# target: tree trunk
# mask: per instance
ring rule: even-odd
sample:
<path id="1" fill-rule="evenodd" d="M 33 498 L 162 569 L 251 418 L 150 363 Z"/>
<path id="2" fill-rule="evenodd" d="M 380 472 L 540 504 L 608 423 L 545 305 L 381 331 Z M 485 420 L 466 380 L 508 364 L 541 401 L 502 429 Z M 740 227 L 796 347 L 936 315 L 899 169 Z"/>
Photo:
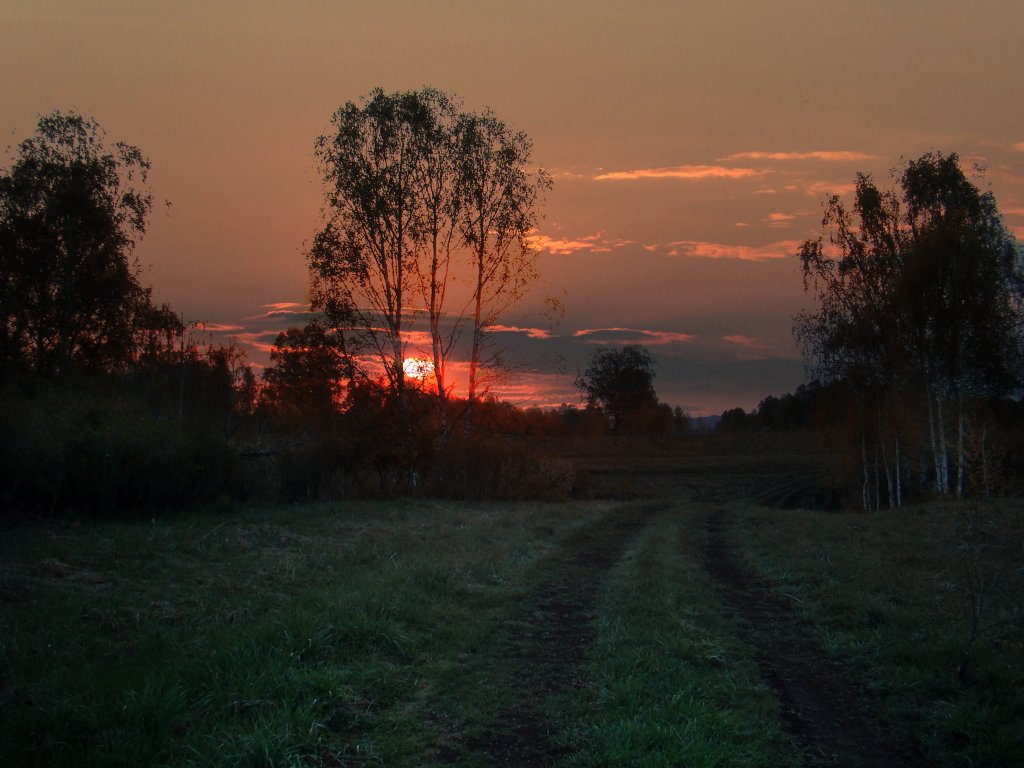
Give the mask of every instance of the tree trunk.
<path id="1" fill-rule="evenodd" d="M 481 320 L 483 301 L 483 279 L 484 275 L 485 237 L 486 233 L 482 229 L 478 234 L 480 239 L 476 256 L 477 262 L 477 280 L 474 305 L 473 336 L 470 360 L 467 406 L 464 428 L 466 436 L 470 434 L 472 430 L 473 409 L 476 397 L 478 371 L 482 352 L 483 332 L 481 325 Z"/>
<path id="2" fill-rule="evenodd" d="M 936 430 L 935 418 L 931 387 L 926 387 L 926 399 L 928 410 L 928 419 L 930 438 L 930 442 L 935 474 L 934 481 L 934 489 L 936 493 L 942 493 L 943 491 L 941 480 L 942 475 Z"/>
<path id="3" fill-rule="evenodd" d="M 895 450 L 896 496 L 896 504 L 898 509 L 902 509 L 902 491 L 901 456 L 899 436 L 898 433 L 895 437 Z"/>
<path id="4" fill-rule="evenodd" d="M 948 455 L 945 431 L 944 415 L 943 410 L 943 401 L 940 396 L 936 396 L 937 412 L 937 424 L 939 440 L 938 468 L 940 472 L 940 492 L 944 494 L 948 494 L 950 490 L 949 478 Z"/>
<path id="5" fill-rule="evenodd" d="M 862 467 L 863 471 L 862 490 L 862 504 L 865 512 L 870 511 L 869 482 L 869 469 L 867 457 L 866 440 L 865 430 L 862 429 Z"/>
<path id="6" fill-rule="evenodd" d="M 894 482 L 893 475 L 886 446 L 881 413 L 877 415 L 878 431 L 878 441 L 879 449 L 882 455 L 882 459 L 886 480 L 889 509 L 895 509 Z"/>
<path id="7" fill-rule="evenodd" d="M 957 482 L 956 494 L 957 498 L 962 498 L 964 491 L 965 470 L 966 460 L 965 454 L 966 450 L 965 443 L 965 417 L 962 394 L 958 399 L 958 444 L 957 449 L 958 453 Z"/>

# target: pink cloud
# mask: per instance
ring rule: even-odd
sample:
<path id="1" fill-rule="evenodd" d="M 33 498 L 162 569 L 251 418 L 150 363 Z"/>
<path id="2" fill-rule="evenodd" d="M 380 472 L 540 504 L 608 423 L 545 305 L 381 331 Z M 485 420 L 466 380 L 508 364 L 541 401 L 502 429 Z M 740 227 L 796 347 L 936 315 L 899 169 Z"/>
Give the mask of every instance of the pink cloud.
<path id="1" fill-rule="evenodd" d="M 722 336 L 722 340 L 729 343 L 747 347 L 754 347 L 759 346 L 759 342 L 755 339 L 751 337 L 737 334 L 737 335 Z"/>
<path id="2" fill-rule="evenodd" d="M 805 190 L 805 193 L 810 196 L 835 195 L 847 195 L 852 194 L 855 190 L 857 186 L 853 183 L 848 183 L 826 182 L 823 181 L 810 184 Z"/>
<path id="3" fill-rule="evenodd" d="M 264 353 L 270 353 L 274 348 L 273 342 L 279 333 L 284 331 L 273 330 L 275 331 L 264 331 L 240 333 L 237 336 L 238 341 L 254 349 Z"/>
<path id="4" fill-rule="evenodd" d="M 794 240 L 786 240 L 759 246 L 738 245 L 695 241 L 679 241 L 669 244 L 675 248 L 667 255 L 673 256 L 681 255 L 700 258 L 721 259 L 731 259 L 747 261 L 762 261 L 774 259 L 787 258 L 796 253 L 802 241 Z"/>
<path id="5" fill-rule="evenodd" d="M 788 152 L 744 151 L 727 156 L 722 160 L 744 160 L 748 159 L 761 160 L 793 161 L 798 160 L 812 160 L 848 162 L 874 159 L 876 156 L 860 152 L 850 151 L 824 151 Z"/>
<path id="6" fill-rule="evenodd" d="M 615 249 L 634 243 L 635 241 L 618 238 L 606 238 L 603 232 L 599 231 L 591 235 L 582 236 L 574 239 L 553 237 L 536 232 L 528 236 L 527 240 L 530 246 L 540 251 L 558 255 L 568 255 L 580 251 L 599 253 L 610 252 Z"/>
<path id="7" fill-rule="evenodd" d="M 232 324 L 214 323 L 200 323 L 199 326 L 201 330 L 216 333 L 227 333 L 244 330 L 244 326 Z"/>
<path id="8" fill-rule="evenodd" d="M 575 332 L 573 336 L 578 338 L 596 336 L 605 336 L 605 338 L 585 338 L 589 343 L 605 345 L 614 343 L 634 341 L 641 342 L 654 346 L 691 342 L 697 337 L 692 334 L 621 327 L 610 327 L 608 328 L 582 329 Z M 628 336 L 638 337 L 631 340 Z"/>
<path id="9" fill-rule="evenodd" d="M 274 303 L 261 305 L 268 310 L 260 314 L 241 318 L 244 320 L 254 320 L 271 318 L 286 315 L 301 315 L 310 313 L 310 305 L 307 303 L 291 302 L 278 302 Z"/>
<path id="10" fill-rule="evenodd" d="M 641 169 L 603 173 L 592 177 L 596 180 L 628 180 L 651 179 L 684 179 L 688 180 L 703 179 L 740 179 L 763 175 L 767 171 L 747 168 L 732 168 L 721 166 L 697 165 L 682 165 L 682 166 Z"/>
<path id="11" fill-rule="evenodd" d="M 1019 142 L 1012 145 L 1011 149 L 1014 151 L 1024 152 L 1024 142 Z"/>
<path id="12" fill-rule="evenodd" d="M 779 225 L 787 224 L 797 218 L 797 215 L 778 212 L 769 213 L 767 220 L 772 224 Z"/>
<path id="13" fill-rule="evenodd" d="M 551 332 L 545 329 L 538 328 L 497 325 L 492 325 L 487 327 L 488 332 L 501 333 L 521 333 L 525 334 L 532 339 L 549 339 L 554 338 Z"/>

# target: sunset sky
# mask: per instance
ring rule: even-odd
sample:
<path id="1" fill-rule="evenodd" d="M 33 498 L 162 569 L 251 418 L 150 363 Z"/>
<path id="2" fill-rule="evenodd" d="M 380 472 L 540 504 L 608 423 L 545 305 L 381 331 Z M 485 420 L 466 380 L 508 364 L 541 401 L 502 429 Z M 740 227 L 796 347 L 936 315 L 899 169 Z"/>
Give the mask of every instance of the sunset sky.
<path id="1" fill-rule="evenodd" d="M 250 345 L 250 360 L 263 364 L 274 333 L 300 321 L 309 286 L 302 245 L 317 231 L 323 196 L 311 149 L 337 107 L 379 86 L 387 91 L 432 86 L 459 94 L 470 109 L 486 106 L 534 140 L 534 158 L 555 177 L 538 234 L 542 279 L 531 296 L 504 319 L 511 357 L 524 370 L 496 391 L 522 405 L 579 401 L 572 382 L 597 344 L 643 342 L 658 362 L 657 391 L 662 400 L 699 415 L 755 406 L 763 396 L 790 391 L 804 380 L 790 319 L 806 303 L 794 254 L 801 240 L 819 233 L 824 195 L 848 192 L 858 170 L 887 185 L 889 168 L 934 148 L 982 165 L 1010 230 L 1024 240 L 1024 4 L 1018 0 L 928 1 L 618 2 L 355 2 L 0 0 L 0 126 L 6 147 L 31 134 L 38 115 L 70 107 L 96 118 L 111 139 L 140 146 L 153 162 L 151 183 L 159 204 L 138 254 L 157 299 Z M 545 295 L 565 296 L 566 314 L 556 327 L 542 315 Z"/>

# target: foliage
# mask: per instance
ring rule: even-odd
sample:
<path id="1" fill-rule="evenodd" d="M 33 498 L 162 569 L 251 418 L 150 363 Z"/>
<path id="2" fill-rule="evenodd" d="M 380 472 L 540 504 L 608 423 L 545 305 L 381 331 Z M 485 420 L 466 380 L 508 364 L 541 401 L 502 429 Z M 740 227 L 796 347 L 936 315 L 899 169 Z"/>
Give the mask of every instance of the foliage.
<path id="1" fill-rule="evenodd" d="M 131 394 L 107 394 L 104 387 L 80 386 L 73 390 L 43 383 L 27 394 L 12 386 L 2 391 L 0 406 L 5 414 L 5 427 L 0 438 L 0 462 L 5 509 L 49 514 L 59 510 L 106 516 L 154 515 L 164 510 L 242 494 L 241 466 L 237 454 L 215 433 L 192 429 L 177 421 L 152 417 Z"/>
<path id="2" fill-rule="evenodd" d="M 385 376 L 392 394 L 404 399 L 407 385 L 403 365 L 415 306 L 425 306 L 429 324 L 440 425 L 446 434 L 447 362 L 470 311 L 472 318 L 470 406 L 477 395 L 477 370 L 484 362 L 482 349 L 486 331 L 536 276 L 535 253 L 527 246 L 526 236 L 536 221 L 540 193 L 551 184 L 545 171 L 531 169 L 530 144 L 524 133 L 514 133 L 489 111 L 479 114 L 465 113 L 456 97 L 428 88 L 388 94 L 377 88 L 359 104 L 348 102 L 332 116 L 333 132 L 318 138 L 315 149 L 326 188 L 326 220 L 306 255 L 313 280 L 312 305 L 345 340 L 343 348 L 355 375 L 365 380 Z M 452 310 L 449 289 L 456 254 L 472 269 L 472 289 L 463 309 Z"/>
<path id="3" fill-rule="evenodd" d="M 542 193 L 552 186 L 551 178 L 544 169 L 531 169 L 532 144 L 524 132 L 515 132 L 488 110 L 481 114 L 461 115 L 457 126 L 455 147 L 460 158 L 457 194 L 459 198 L 460 234 L 471 255 L 474 290 L 472 300 L 472 340 L 469 361 L 469 387 L 465 431 L 470 432 L 480 379 L 481 366 L 498 364 L 500 354 L 485 358 L 487 329 L 496 324 L 507 308 L 521 298 L 530 284 L 538 278 L 536 266 L 537 253 L 526 240 L 538 221 L 537 209 Z"/>
<path id="4" fill-rule="evenodd" d="M 108 370 L 123 366 L 132 356 L 136 317 L 150 309 L 150 294 L 139 285 L 137 265 L 131 260 L 132 249 L 145 230 L 153 199 L 145 185 L 150 164 L 139 149 L 121 142 L 106 147 L 103 132 L 94 119 L 59 111 L 40 118 L 34 135 L 19 144 L 12 167 L 0 173 L 0 334 L 0 372 L 11 367 L 27 368 L 44 374 L 61 374 L 72 367 Z"/>
<path id="5" fill-rule="evenodd" d="M 612 347 L 596 349 L 592 355 L 589 366 L 583 374 L 577 378 L 576 384 L 586 395 L 588 405 L 601 408 L 609 419 L 613 431 L 619 431 L 628 413 L 658 405 L 653 383 L 655 376 L 653 359 L 648 351 L 639 345 L 627 345 L 621 348 Z"/>
<path id="6" fill-rule="evenodd" d="M 325 328 L 322 324 L 314 322 L 301 328 L 292 327 L 278 335 L 270 355 L 271 365 L 264 372 L 265 389 L 262 394 L 264 403 L 274 415 L 288 421 L 305 424 L 320 425 L 338 411 L 343 392 L 343 382 L 348 368 L 343 335 Z"/>
<path id="7" fill-rule="evenodd" d="M 956 154 L 929 153 L 905 165 L 898 177 L 899 191 L 880 191 L 868 176 L 858 175 L 852 211 L 835 195 L 827 201 L 823 223 L 829 234 L 828 247 L 822 237 L 804 242 L 799 254 L 806 288 L 817 298 L 817 309 L 796 315 L 794 331 L 812 373 L 824 381 L 845 381 L 857 399 L 864 507 L 877 506 L 883 488 L 890 506 L 901 506 L 904 490 L 931 486 L 936 492 L 962 495 L 966 481 L 966 424 L 971 408 L 984 410 L 984 399 L 1009 394 L 1021 380 L 1024 279 L 1015 242 L 1003 225 L 992 193 L 980 191 L 964 174 Z M 917 418 L 925 422 L 930 441 L 931 477 L 915 478 L 906 454 Z M 946 447 L 955 440 L 955 458 Z"/>

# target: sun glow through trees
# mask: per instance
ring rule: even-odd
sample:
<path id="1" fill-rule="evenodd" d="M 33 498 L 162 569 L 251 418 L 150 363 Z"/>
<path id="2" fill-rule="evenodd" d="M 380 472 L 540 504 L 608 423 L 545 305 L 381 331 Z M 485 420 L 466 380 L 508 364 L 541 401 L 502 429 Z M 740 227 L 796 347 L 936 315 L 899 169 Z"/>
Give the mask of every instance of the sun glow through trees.
<path id="1" fill-rule="evenodd" d="M 434 365 L 432 361 L 426 358 L 412 357 L 406 357 L 403 362 L 403 371 L 405 376 L 414 379 L 424 380 L 434 373 Z"/>

